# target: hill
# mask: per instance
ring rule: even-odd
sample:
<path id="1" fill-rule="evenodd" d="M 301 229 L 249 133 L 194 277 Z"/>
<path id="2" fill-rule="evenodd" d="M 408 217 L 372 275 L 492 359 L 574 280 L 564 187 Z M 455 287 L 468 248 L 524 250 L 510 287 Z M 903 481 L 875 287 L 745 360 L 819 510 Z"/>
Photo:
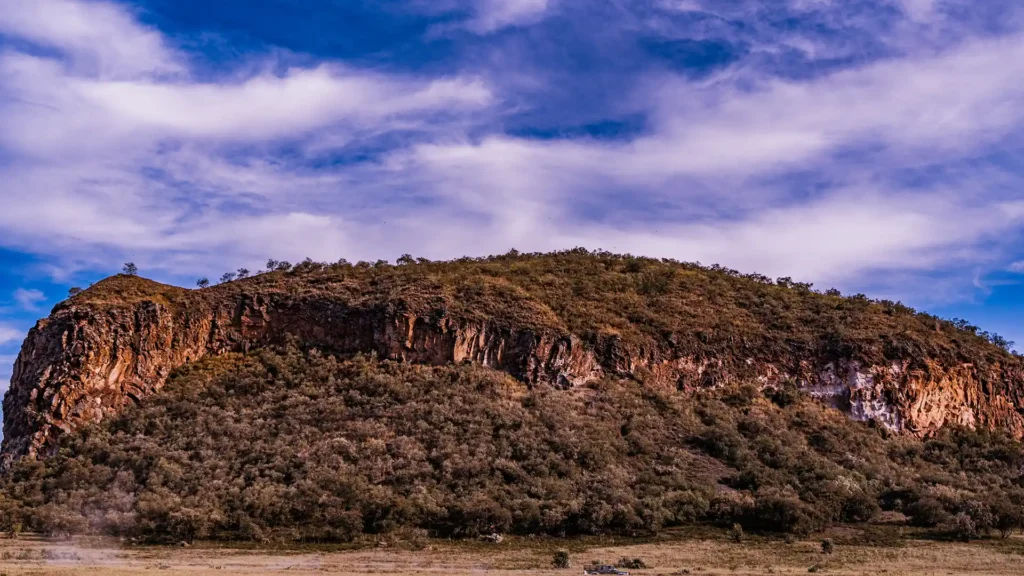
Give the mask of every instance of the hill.
<path id="1" fill-rule="evenodd" d="M 496 530 L 529 533 L 639 532 L 696 521 L 807 533 L 833 522 L 864 521 L 881 509 L 904 512 L 917 524 L 979 529 L 1016 523 L 1024 500 L 1021 493 L 1022 361 L 1004 349 L 999 338 L 892 303 L 814 291 L 807 285 L 690 264 L 576 250 L 552 255 L 520 255 L 442 262 L 304 264 L 201 290 L 184 290 L 125 275 L 108 279 L 61 304 L 28 335 L 4 404 L 5 516 L 50 531 L 90 530 L 158 538 L 229 537 L 345 540 L 359 533 L 415 528 L 441 535 L 468 536 Z"/>

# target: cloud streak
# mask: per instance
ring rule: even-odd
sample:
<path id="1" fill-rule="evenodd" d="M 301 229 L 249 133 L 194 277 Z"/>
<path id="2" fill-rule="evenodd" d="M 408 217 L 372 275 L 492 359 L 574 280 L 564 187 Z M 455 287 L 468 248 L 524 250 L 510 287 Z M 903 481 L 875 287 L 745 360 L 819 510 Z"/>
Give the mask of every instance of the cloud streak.
<path id="1" fill-rule="evenodd" d="M 14 301 L 23 309 L 29 311 L 35 311 L 39 309 L 39 304 L 46 301 L 46 297 L 44 293 L 39 290 L 19 288 L 13 293 Z"/>

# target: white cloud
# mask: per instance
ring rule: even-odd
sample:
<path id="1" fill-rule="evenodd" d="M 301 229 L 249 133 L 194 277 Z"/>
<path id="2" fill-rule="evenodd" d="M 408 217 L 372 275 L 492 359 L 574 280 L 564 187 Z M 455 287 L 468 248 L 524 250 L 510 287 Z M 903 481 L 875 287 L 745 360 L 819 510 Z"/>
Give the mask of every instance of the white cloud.
<path id="1" fill-rule="evenodd" d="M 41 291 L 34 289 L 30 289 L 18 288 L 14 293 L 13 297 L 20 307 L 26 310 L 33 311 L 38 310 L 38 305 L 46 301 L 46 296 Z"/>
<path id="2" fill-rule="evenodd" d="M 930 19 L 935 15 L 937 7 L 937 0 L 896 0 L 896 4 L 912 19 L 916 21 L 926 21 Z"/>
<path id="3" fill-rule="evenodd" d="M 400 170 L 426 170 L 439 195 L 457 199 L 463 206 L 496 216 L 520 218 L 532 212 L 551 214 L 571 198 L 601 194 L 615 188 L 680 205 L 700 201 L 735 208 L 737 201 L 757 203 L 760 192 L 755 180 L 794 169 L 835 171 L 840 183 L 863 171 L 870 183 L 888 171 L 965 157 L 1018 131 L 1024 123 L 1024 36 L 1000 41 L 972 44 L 947 53 L 879 64 L 806 82 L 767 81 L 754 89 L 707 86 L 672 79 L 654 84 L 655 131 L 627 142 L 605 143 L 586 139 L 545 141 L 496 135 L 477 142 L 426 143 L 398 156 Z M 849 165 L 833 155 L 861 147 L 879 149 L 868 165 Z"/>
<path id="4" fill-rule="evenodd" d="M 0 323 L 0 345 L 19 341 L 23 339 L 25 335 L 22 331 L 6 324 Z"/>
<path id="5" fill-rule="evenodd" d="M 320 68 L 310 70 L 294 70 L 282 77 L 264 75 L 250 79 L 239 85 L 177 85 L 152 83 L 108 82 L 74 83 L 71 88 L 108 117 L 116 118 L 132 130 L 153 130 L 163 134 L 196 137 L 213 137 L 257 140 L 299 135 L 311 129 L 345 121 L 378 122 L 403 114 L 427 112 L 452 107 L 480 107 L 489 104 L 490 94 L 480 81 L 461 79 L 445 79 L 427 82 L 406 81 L 370 74 Z"/>
<path id="6" fill-rule="evenodd" d="M 915 157 L 966 153 L 1018 130 L 1024 120 L 1024 37 L 972 44 L 944 54 L 876 64 L 862 69 L 834 74 L 811 82 L 770 81 L 755 89 L 708 88 L 673 79 L 656 87 L 657 132 L 624 144 L 601 144 L 584 141 L 539 141 L 496 136 L 478 144 L 424 145 L 419 151 L 426 164 L 490 170 L 514 166 L 518 178 L 525 178 L 523 171 L 576 171 L 586 178 L 603 180 L 609 177 L 631 182 L 659 182 L 675 176 L 747 175 L 782 170 L 825 159 L 829 153 L 858 145 L 882 145 L 890 148 L 895 163 L 913 161 Z"/>
<path id="7" fill-rule="evenodd" d="M 1024 273 L 1024 261 L 1018 261 L 1011 263 L 1008 267 L 1009 270 L 1016 273 Z"/>
<path id="8" fill-rule="evenodd" d="M 540 20 L 548 10 L 553 0 L 476 0 L 474 17 L 467 23 L 467 27 L 476 33 L 485 34 L 511 26 L 530 24 Z"/>
<path id="9" fill-rule="evenodd" d="M 64 51 L 78 72 L 92 72 L 101 77 L 131 77 L 153 74 L 181 73 L 183 69 L 178 56 L 170 50 L 159 32 L 140 25 L 121 5 L 100 1 L 50 0 L 4 0 L 4 8 L 0 13 L 0 33 L 22 38 L 29 41 Z"/>
<path id="10" fill-rule="evenodd" d="M 443 78 L 434 80 L 394 77 L 327 66 L 310 69 L 292 69 L 281 75 L 262 74 L 237 83 L 192 83 L 152 80 L 117 81 L 69 76 L 51 60 L 19 54 L 0 55 L 0 75 L 12 100 L 0 108 L 0 117 L 8 127 L 0 136 L 0 144 L 13 151 L 36 156 L 96 154 L 97 149 L 138 148 L 140 141 L 151 145 L 172 138 L 198 138 L 225 141 L 248 141 L 301 136 L 318 127 L 344 132 L 371 125 L 378 130 L 407 116 L 481 109 L 491 102 L 491 93 L 480 80 L 465 78 Z"/>
<path id="11" fill-rule="evenodd" d="M 308 204 L 306 200 L 322 201 L 324 195 L 343 195 L 347 178 L 330 170 L 318 172 L 284 165 L 263 148 L 277 141 L 301 142 L 312 155 L 363 138 L 381 137 L 392 131 L 427 132 L 488 107 L 494 97 L 478 77 L 421 77 L 357 70 L 336 63 L 281 70 L 268 61 L 262 73 L 218 81 L 194 82 L 185 74 L 165 74 L 182 60 L 157 32 L 139 25 L 121 6 L 109 3 L 46 0 L 45 7 L 69 11 L 55 23 L 46 23 L 35 4 L 21 1 L 1 17 L 0 32 L 64 50 L 72 64 L 83 58 L 102 66 L 67 66 L 63 60 L 8 48 L 0 51 L 0 153 L 19 160 L 0 165 L 6 191 L 0 222 L 7 244 L 51 255 L 58 248 L 63 258 L 91 264 L 111 257 L 111 251 L 138 251 L 140 265 L 151 254 L 167 250 L 193 254 L 193 258 L 163 255 L 158 259 L 193 267 L 198 254 L 221 248 L 202 243 L 213 238 L 244 253 L 278 253 L 306 238 L 322 249 L 340 248 L 340 235 L 324 228 L 342 220 Z M 89 22 L 110 38 L 106 44 L 88 39 Z M 232 147 L 249 144 L 258 147 L 238 156 Z M 261 229 L 273 229 L 278 235 L 260 234 Z"/>

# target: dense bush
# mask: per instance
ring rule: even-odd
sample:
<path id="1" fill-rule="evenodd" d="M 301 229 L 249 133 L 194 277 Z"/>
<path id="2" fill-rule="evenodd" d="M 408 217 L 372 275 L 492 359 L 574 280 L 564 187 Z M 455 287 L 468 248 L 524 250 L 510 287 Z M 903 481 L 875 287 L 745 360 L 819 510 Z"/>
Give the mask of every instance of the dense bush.
<path id="1" fill-rule="evenodd" d="M 888 436 L 800 395 L 779 403 L 746 386 L 689 392 L 648 388 L 635 381 L 603 380 L 575 390 L 531 389 L 503 373 L 472 365 L 430 367 L 378 361 L 371 357 L 344 358 L 290 348 L 206 360 L 174 373 L 163 392 L 115 418 L 64 439 L 58 454 L 45 462 L 19 461 L 0 483 L 0 529 L 16 524 L 55 534 L 88 531 L 174 542 L 211 538 L 347 541 L 361 534 L 416 527 L 440 536 L 470 537 L 497 532 L 558 534 L 655 531 L 674 525 L 707 522 L 749 530 L 809 534 L 833 523 L 867 521 L 879 508 L 904 510 L 916 525 L 951 527 L 968 535 L 993 529 L 1012 531 L 1021 524 L 1021 445 L 998 434 L 950 429 L 927 441 Z"/>

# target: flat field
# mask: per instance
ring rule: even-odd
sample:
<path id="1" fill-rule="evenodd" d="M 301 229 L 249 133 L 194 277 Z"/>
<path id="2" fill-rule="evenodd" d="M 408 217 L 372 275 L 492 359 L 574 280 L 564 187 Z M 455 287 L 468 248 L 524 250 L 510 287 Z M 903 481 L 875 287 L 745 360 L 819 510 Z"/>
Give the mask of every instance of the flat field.
<path id="1" fill-rule="evenodd" d="M 802 574 L 814 573 L 842 575 L 1024 575 L 1024 538 L 1016 536 L 1007 540 L 989 539 L 968 544 L 901 537 L 870 542 L 844 543 L 843 533 L 837 535 L 834 554 L 822 554 L 819 539 L 788 543 L 776 538 L 750 538 L 738 544 L 722 536 L 675 535 L 652 541 L 601 539 L 560 540 L 509 538 L 502 545 L 429 540 L 421 551 L 387 542 L 359 549 L 320 547 L 293 548 L 259 547 L 231 547 L 199 544 L 191 547 L 124 546 L 118 540 L 85 538 L 58 542 L 29 535 L 16 540 L 0 539 L 0 576 L 54 575 L 128 576 L 145 574 L 211 576 L 267 574 L 309 575 L 336 574 L 449 575 L 453 574 L 540 575 L 579 574 L 583 565 L 595 560 L 612 563 L 623 557 L 642 559 L 650 568 L 630 571 L 638 575 L 690 574 L 695 575 Z M 558 571 L 550 566 L 553 554 L 559 547 L 571 551 L 572 569 Z"/>

